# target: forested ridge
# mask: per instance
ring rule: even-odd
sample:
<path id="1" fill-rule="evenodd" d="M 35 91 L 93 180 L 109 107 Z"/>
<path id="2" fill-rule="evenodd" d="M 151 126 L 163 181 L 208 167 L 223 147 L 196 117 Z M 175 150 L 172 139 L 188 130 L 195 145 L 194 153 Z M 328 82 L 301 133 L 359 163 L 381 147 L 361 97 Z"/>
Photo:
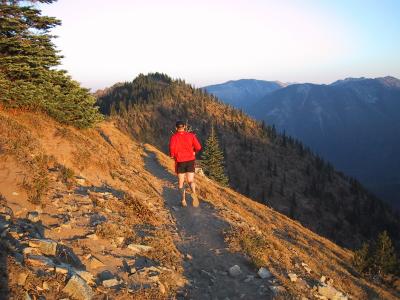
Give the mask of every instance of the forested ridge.
<path id="1" fill-rule="evenodd" d="M 363 188 L 359 182 L 338 172 L 328 163 L 314 154 L 300 142 L 288 136 L 277 133 L 275 128 L 254 120 L 241 111 L 223 103 L 203 90 L 186 84 L 184 80 L 174 80 L 163 74 L 155 73 L 147 75 L 140 75 L 131 82 L 119 83 L 108 89 L 97 92 L 98 102 L 101 112 L 116 119 L 120 127 L 139 140 L 156 145 L 166 152 L 169 139 L 177 119 L 184 119 L 204 144 L 213 124 L 224 154 L 227 174 L 232 188 L 289 216 L 300 221 L 304 225 L 342 245 L 350 247 L 359 247 L 362 242 L 375 237 L 385 229 L 395 241 L 399 240 L 400 225 L 399 217 L 387 205 Z"/>

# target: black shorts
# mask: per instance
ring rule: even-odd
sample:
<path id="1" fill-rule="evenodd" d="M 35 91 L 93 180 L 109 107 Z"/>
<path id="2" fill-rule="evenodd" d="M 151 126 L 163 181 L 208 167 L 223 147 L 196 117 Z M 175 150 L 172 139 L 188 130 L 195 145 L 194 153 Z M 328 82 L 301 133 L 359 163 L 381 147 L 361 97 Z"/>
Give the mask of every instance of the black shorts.
<path id="1" fill-rule="evenodd" d="M 176 170 L 178 174 L 183 173 L 194 173 L 195 171 L 195 160 L 191 160 L 193 161 L 179 162 L 177 162 Z"/>

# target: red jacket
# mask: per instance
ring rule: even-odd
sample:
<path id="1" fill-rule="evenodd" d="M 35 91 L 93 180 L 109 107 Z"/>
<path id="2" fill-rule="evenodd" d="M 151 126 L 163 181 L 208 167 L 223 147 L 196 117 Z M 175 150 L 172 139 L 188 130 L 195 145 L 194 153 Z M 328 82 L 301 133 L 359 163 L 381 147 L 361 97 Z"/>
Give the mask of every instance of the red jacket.
<path id="1" fill-rule="evenodd" d="M 195 160 L 195 156 L 194 152 L 197 152 L 201 150 L 201 146 L 198 140 L 194 134 L 189 132 L 183 131 L 177 131 L 170 139 L 169 147 L 170 151 L 170 156 L 174 158 L 176 162 L 182 162 Z"/>

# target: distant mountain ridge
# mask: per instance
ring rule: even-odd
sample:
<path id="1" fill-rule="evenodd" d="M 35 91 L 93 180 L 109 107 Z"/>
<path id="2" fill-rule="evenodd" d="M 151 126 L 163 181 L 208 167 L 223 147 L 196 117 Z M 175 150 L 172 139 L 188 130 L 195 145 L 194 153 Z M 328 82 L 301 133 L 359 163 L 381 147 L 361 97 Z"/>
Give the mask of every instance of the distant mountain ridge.
<path id="1" fill-rule="evenodd" d="M 256 118 L 275 125 L 278 130 L 298 138 L 312 149 L 333 163 L 335 167 L 362 181 L 369 189 L 400 208 L 400 175 L 397 170 L 400 166 L 400 106 L 400 80 L 390 76 L 377 78 L 348 78 L 336 81 L 330 84 L 315 84 L 311 83 L 293 84 L 276 90 L 269 93 L 249 107 L 244 107 L 245 111 Z M 219 98 L 224 101 L 223 97 Z"/>
<path id="2" fill-rule="evenodd" d="M 203 87 L 207 92 L 221 99 L 226 103 L 238 108 L 247 109 L 253 105 L 260 100 L 269 93 L 284 87 L 288 85 L 278 81 L 268 81 L 252 79 L 241 79 L 239 80 L 233 80 L 220 84 L 212 85 Z"/>

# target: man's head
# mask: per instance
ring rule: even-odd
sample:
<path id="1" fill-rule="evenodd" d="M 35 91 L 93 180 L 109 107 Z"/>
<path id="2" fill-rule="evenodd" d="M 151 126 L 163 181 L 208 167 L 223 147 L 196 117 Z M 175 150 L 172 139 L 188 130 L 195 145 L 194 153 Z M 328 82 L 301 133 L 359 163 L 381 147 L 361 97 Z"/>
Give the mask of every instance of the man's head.
<path id="1" fill-rule="evenodd" d="M 179 131 L 184 131 L 186 126 L 184 122 L 180 120 L 176 122 L 176 130 Z"/>

